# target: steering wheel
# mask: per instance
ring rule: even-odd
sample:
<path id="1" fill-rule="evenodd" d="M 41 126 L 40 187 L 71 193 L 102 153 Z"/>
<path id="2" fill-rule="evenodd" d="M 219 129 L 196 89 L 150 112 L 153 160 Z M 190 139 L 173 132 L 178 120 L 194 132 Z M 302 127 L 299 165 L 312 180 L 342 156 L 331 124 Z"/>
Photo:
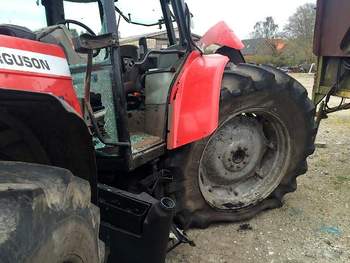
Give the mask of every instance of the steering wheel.
<path id="1" fill-rule="evenodd" d="M 70 24 L 74 24 L 79 26 L 83 28 L 90 34 L 94 36 L 96 36 L 96 34 L 91 28 L 84 24 L 78 21 L 70 19 L 66 19 L 64 20 L 59 22 L 56 24 L 61 24 L 69 26 L 67 25 Z"/>
<path id="2" fill-rule="evenodd" d="M 84 24 L 78 21 L 70 19 L 66 19 L 62 21 L 61 21 L 55 24 L 60 25 L 66 25 L 68 29 L 69 28 L 68 24 L 74 24 L 83 28 L 87 31 L 87 33 L 93 36 L 96 36 L 96 34 L 91 28 Z M 95 57 L 99 55 L 100 51 L 100 49 L 94 52 L 93 57 Z"/>

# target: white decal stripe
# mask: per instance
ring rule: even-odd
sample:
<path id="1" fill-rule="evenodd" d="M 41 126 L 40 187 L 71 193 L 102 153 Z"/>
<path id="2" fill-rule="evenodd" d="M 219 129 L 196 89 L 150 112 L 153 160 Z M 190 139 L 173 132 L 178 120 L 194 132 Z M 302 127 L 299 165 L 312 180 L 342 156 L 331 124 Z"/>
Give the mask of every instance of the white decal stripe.
<path id="1" fill-rule="evenodd" d="M 3 47 L 0 47 L 0 69 L 20 71 L 60 76 L 67 77 L 71 77 L 68 64 L 65 58 L 28 51 Z M 16 58 L 17 64 L 15 61 Z"/>

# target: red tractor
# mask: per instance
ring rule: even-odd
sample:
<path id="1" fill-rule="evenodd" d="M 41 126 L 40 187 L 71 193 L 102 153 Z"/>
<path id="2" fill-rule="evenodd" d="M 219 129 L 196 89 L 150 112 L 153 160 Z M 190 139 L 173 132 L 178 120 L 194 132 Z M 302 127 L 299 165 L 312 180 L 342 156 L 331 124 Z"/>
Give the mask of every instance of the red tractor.
<path id="1" fill-rule="evenodd" d="M 206 227 L 211 223 L 245 220 L 266 209 L 280 207 L 285 194 L 297 190 L 296 178 L 307 171 L 306 157 L 313 153 L 316 128 L 314 122 L 314 107 L 308 98 L 306 90 L 295 80 L 273 67 L 245 64 L 240 51 L 244 45 L 223 21 L 212 28 L 196 43 L 191 37 L 191 14 L 184 0 L 151 0 L 147 1 L 113 0 L 19 0 L 1 2 L 3 16 L 0 27 L 0 180 L 0 253 L 2 262 L 103 262 L 103 257 L 110 262 L 164 262 L 170 230 L 180 241 L 184 239 L 179 228 Z M 150 48 L 147 39 L 142 36 L 135 45 L 120 45 L 119 33 L 123 24 L 127 29 L 132 25 L 142 28 L 165 27 L 167 46 L 159 49 Z M 207 47 L 216 44 L 216 54 L 206 54 Z"/>

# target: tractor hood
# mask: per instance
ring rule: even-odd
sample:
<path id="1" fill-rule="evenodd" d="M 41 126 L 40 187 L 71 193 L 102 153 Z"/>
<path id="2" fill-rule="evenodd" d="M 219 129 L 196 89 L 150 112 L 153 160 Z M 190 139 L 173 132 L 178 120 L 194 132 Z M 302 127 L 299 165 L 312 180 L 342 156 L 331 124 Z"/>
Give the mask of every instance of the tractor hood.
<path id="1" fill-rule="evenodd" d="M 205 48 L 213 44 L 230 47 L 235 49 L 240 50 L 244 48 L 244 45 L 229 26 L 223 21 L 221 21 L 209 29 L 199 41 L 202 48 Z"/>

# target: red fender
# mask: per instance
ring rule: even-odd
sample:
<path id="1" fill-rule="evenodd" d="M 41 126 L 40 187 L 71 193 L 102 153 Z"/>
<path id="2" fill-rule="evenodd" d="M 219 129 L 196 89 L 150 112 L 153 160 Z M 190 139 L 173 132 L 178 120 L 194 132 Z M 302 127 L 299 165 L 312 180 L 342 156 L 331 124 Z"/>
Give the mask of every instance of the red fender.
<path id="1" fill-rule="evenodd" d="M 200 42 L 203 48 L 204 48 L 213 44 L 217 44 L 217 45 L 230 47 L 235 49 L 240 50 L 244 48 L 244 45 L 229 26 L 223 21 L 221 21 L 208 30 L 200 40 Z"/>
<path id="2" fill-rule="evenodd" d="M 167 141 L 167 149 L 173 149 L 181 146 L 201 139 L 213 133 L 218 126 L 219 112 L 219 103 L 221 84 L 224 70 L 229 59 L 225 56 L 216 54 L 208 55 L 202 55 L 197 51 L 192 51 L 187 60 L 172 89 L 170 97 L 169 114 L 168 118 L 169 122 L 168 126 L 169 130 Z"/>

